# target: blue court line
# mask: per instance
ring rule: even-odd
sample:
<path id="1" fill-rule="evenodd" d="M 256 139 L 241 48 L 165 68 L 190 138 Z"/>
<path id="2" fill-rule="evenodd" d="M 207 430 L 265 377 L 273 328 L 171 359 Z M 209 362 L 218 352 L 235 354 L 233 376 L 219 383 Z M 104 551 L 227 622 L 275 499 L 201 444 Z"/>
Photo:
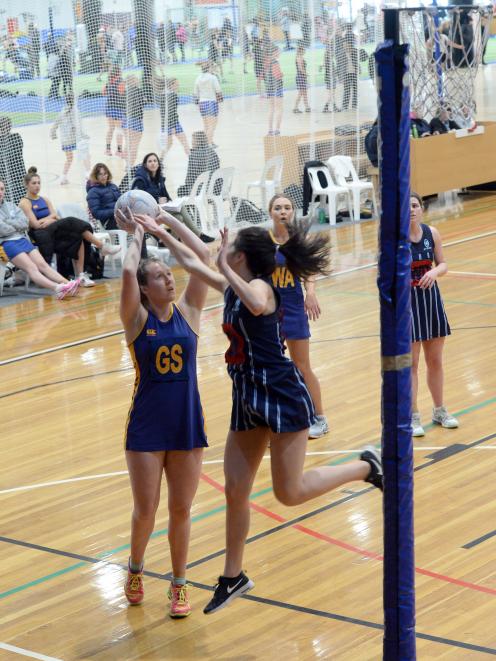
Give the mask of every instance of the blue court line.
<path id="1" fill-rule="evenodd" d="M 84 566 L 89 561 L 84 561 L 34 580 L 11 589 L 0 594 L 0 599 L 37 585 Z M 494 397 L 456 412 L 453 414 L 459 417 L 480 409 L 490 405 L 496 403 L 496 397 Z M 191 518 L 192 523 L 203 520 L 226 510 L 226 506 L 222 505 L 209 511 L 195 516 Z M 105 559 L 119 552 L 130 548 L 130 544 L 125 544 L 110 550 L 101 552 L 95 556 L 99 559 Z M 343 464 L 355 459 L 359 452 L 348 454 L 327 464 L 331 466 Z M 250 495 L 250 501 L 267 494 L 272 492 L 272 487 L 268 487 Z M 151 537 L 156 538 L 167 534 L 167 529 L 162 529 L 152 533 Z M 432 422 L 428 425 L 424 425 L 426 429 L 433 427 Z"/>

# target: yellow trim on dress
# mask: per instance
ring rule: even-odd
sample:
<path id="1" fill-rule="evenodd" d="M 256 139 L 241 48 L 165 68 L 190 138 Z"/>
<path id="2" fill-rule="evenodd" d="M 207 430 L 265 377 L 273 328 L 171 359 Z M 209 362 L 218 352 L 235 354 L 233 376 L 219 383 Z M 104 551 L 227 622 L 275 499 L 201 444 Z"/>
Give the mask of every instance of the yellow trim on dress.
<path id="1" fill-rule="evenodd" d="M 130 409 L 129 409 L 125 427 L 124 442 L 124 450 L 126 450 L 127 440 L 127 433 L 131 415 L 134 409 L 135 399 L 140 382 L 141 375 L 138 362 L 136 358 L 134 347 L 134 341 L 128 346 L 130 353 L 134 368 L 136 373 L 132 398 Z"/>

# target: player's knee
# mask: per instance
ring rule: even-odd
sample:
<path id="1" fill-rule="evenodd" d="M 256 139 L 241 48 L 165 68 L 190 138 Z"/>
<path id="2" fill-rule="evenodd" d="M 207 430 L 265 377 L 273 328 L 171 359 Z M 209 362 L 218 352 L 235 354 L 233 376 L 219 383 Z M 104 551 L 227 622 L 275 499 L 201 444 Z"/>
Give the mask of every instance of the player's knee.
<path id="1" fill-rule="evenodd" d="M 154 501 L 149 502 L 143 502 L 138 504 L 134 506 L 133 517 L 141 521 L 147 520 L 154 519 L 159 504 Z"/>
<path id="2" fill-rule="evenodd" d="M 169 512 L 170 516 L 177 520 L 187 520 L 190 516 L 191 506 L 191 502 L 169 502 Z"/>
<path id="3" fill-rule="evenodd" d="M 278 501 L 282 504 L 289 507 L 297 505 L 301 503 L 301 499 L 300 495 L 299 490 L 291 485 L 285 484 L 274 484 L 274 494 Z"/>
<path id="4" fill-rule="evenodd" d="M 250 494 L 250 486 L 239 480 L 226 479 L 225 490 L 225 495 L 227 503 L 232 504 L 240 502 L 248 499 Z"/>

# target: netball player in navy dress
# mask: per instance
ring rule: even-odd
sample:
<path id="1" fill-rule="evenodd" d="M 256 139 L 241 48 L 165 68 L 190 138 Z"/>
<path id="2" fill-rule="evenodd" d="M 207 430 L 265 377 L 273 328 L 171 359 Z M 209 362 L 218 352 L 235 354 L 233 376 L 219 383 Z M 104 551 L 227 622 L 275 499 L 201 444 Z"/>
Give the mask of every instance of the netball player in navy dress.
<path id="1" fill-rule="evenodd" d="M 145 551 L 154 526 L 155 516 L 159 503 L 162 472 L 167 479 L 169 517 L 168 534 L 173 574 L 169 591 L 171 617 L 186 617 L 190 612 L 185 576 L 190 529 L 190 508 L 197 489 L 201 468 L 203 449 L 207 444 L 196 374 L 197 339 L 201 311 L 206 300 L 207 284 L 192 274 L 186 287 L 175 304 L 175 280 L 168 266 L 152 258 L 139 262 L 144 233 L 134 220 L 115 214 L 119 226 L 134 235 L 123 264 L 120 313 L 136 372 L 135 388 L 126 426 L 125 447 L 134 503 L 131 531 L 131 549 L 125 593 L 130 604 L 139 604 L 143 599 L 143 563 Z M 198 238 L 173 217 L 169 217 L 169 226 L 183 242 L 174 245 L 189 246 L 198 260 L 209 261 L 209 252 Z"/>
<path id="2" fill-rule="evenodd" d="M 271 468 L 274 493 L 280 502 L 288 506 L 300 504 L 353 480 L 367 480 L 382 490 L 382 469 L 379 457 L 372 446 L 360 454 L 360 460 L 337 466 L 323 466 L 303 472 L 309 426 L 314 418 L 311 398 L 299 371 L 291 360 L 285 357 L 279 322 L 279 296 L 269 280 L 276 266 L 275 258 L 276 248 L 267 230 L 256 227 L 240 230 L 232 243 L 228 243 L 228 231 L 224 230 L 217 260 L 218 272 L 213 271 L 184 245 L 174 252 L 182 266 L 224 294 L 225 301 L 223 329 L 231 342 L 225 358 L 233 385 L 233 399 L 230 428 L 227 439 L 224 460 L 226 511 L 226 555 L 224 573 L 219 579 L 213 597 L 203 611 L 208 614 L 217 611 L 255 585 L 242 571 L 243 552 L 250 521 L 249 497 L 258 468 L 270 440 Z M 301 227 L 290 226 L 288 241 L 278 249 L 284 253 L 293 275 L 306 278 L 326 270 L 328 259 L 327 240 L 317 234 L 309 238 Z M 176 242 L 156 221 L 147 216 L 136 217 L 144 227 L 171 248 Z"/>
<path id="3" fill-rule="evenodd" d="M 411 299 L 412 311 L 412 430 L 413 436 L 423 436 L 425 432 L 422 426 L 417 404 L 418 382 L 418 367 L 421 348 L 423 348 L 427 371 L 427 382 L 434 404 L 432 421 L 446 428 L 458 428 L 458 422 L 446 409 L 443 402 L 443 366 L 442 357 L 445 337 L 451 333 L 438 286 L 436 280 L 447 272 L 447 265 L 444 259 L 440 234 L 436 228 L 422 224 L 423 206 L 420 196 L 412 192 L 410 203 L 411 212 L 410 227 L 410 234 L 412 261 Z"/>
<path id="4" fill-rule="evenodd" d="M 282 313 L 282 332 L 290 353 L 290 357 L 302 374 L 313 401 L 315 409 L 315 417 L 309 429 L 309 438 L 319 438 L 328 432 L 328 422 L 323 410 L 320 384 L 310 365 L 310 339 L 309 317 L 313 322 L 319 318 L 321 311 L 315 292 L 315 283 L 313 278 L 308 278 L 303 282 L 306 294 L 304 295 L 301 280 L 292 274 L 286 263 L 286 259 L 281 250 L 276 250 L 276 268 L 272 276 L 273 287 L 280 293 Z M 269 201 L 269 214 L 273 222 L 273 228 L 271 234 L 274 242 L 278 245 L 282 245 L 289 239 L 288 226 L 293 220 L 295 211 L 293 202 L 288 198 L 276 195 Z"/>

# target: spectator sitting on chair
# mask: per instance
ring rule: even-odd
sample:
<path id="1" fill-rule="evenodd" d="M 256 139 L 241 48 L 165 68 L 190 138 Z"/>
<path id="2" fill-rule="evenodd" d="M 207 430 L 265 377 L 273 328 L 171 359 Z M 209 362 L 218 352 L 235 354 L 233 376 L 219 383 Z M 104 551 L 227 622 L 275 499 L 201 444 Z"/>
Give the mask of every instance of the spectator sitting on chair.
<path id="1" fill-rule="evenodd" d="M 156 153 L 147 153 L 144 158 L 141 165 L 137 168 L 131 188 L 146 191 L 160 204 L 164 204 L 172 199 L 167 190 L 165 184 L 165 178 L 162 172 L 160 160 Z M 185 225 L 205 242 L 215 240 L 201 233 L 199 228 L 190 215 L 185 205 L 182 205 L 179 212 L 169 212 Z"/>
<path id="2" fill-rule="evenodd" d="M 432 135 L 444 134 L 452 130 L 456 130 L 460 128 L 458 124 L 450 118 L 448 109 L 440 107 L 438 111 L 437 116 L 432 119 L 430 123 L 430 128 Z"/>
<path id="3" fill-rule="evenodd" d="M 30 167 L 24 179 L 26 187 L 26 196 L 20 201 L 19 206 L 28 219 L 30 228 L 29 236 L 37 246 L 46 262 L 50 264 L 54 253 L 71 258 L 73 262 L 74 272 L 83 287 L 91 287 L 95 284 L 84 270 L 84 260 L 85 254 L 83 240 L 92 244 L 100 251 L 101 255 L 114 254 L 119 250 L 102 242 L 94 237 L 92 227 L 88 222 L 74 217 L 60 218 L 49 199 L 39 195 L 41 184 L 40 178 L 35 167 Z"/>
<path id="4" fill-rule="evenodd" d="M 202 131 L 195 131 L 192 136 L 192 148 L 189 155 L 185 184 L 178 188 L 178 196 L 184 196 L 189 195 L 196 180 L 201 174 L 207 171 L 211 173 L 220 167 L 220 162 L 219 157 L 216 151 L 208 142 L 207 135 Z"/>
<path id="5" fill-rule="evenodd" d="M 12 203 L 5 200 L 5 183 L 0 179 L 0 262 L 11 262 L 18 268 L 24 271 L 37 286 L 49 289 L 60 299 L 75 295 L 79 287 L 79 280 L 70 282 L 47 264 L 37 249 L 27 238 L 28 220 L 22 210 Z"/>
<path id="6" fill-rule="evenodd" d="M 121 194 L 116 184 L 112 182 L 112 175 L 108 167 L 103 163 L 97 163 L 91 171 L 86 186 L 88 207 L 93 217 L 101 222 L 104 228 L 108 230 L 118 229 L 114 216 L 115 203 Z"/>
<path id="7" fill-rule="evenodd" d="M 419 108 L 413 108 L 410 114 L 410 123 L 412 132 L 417 131 L 418 137 L 425 137 L 431 135 L 430 127 L 426 120 L 423 119 L 421 111 Z"/>

